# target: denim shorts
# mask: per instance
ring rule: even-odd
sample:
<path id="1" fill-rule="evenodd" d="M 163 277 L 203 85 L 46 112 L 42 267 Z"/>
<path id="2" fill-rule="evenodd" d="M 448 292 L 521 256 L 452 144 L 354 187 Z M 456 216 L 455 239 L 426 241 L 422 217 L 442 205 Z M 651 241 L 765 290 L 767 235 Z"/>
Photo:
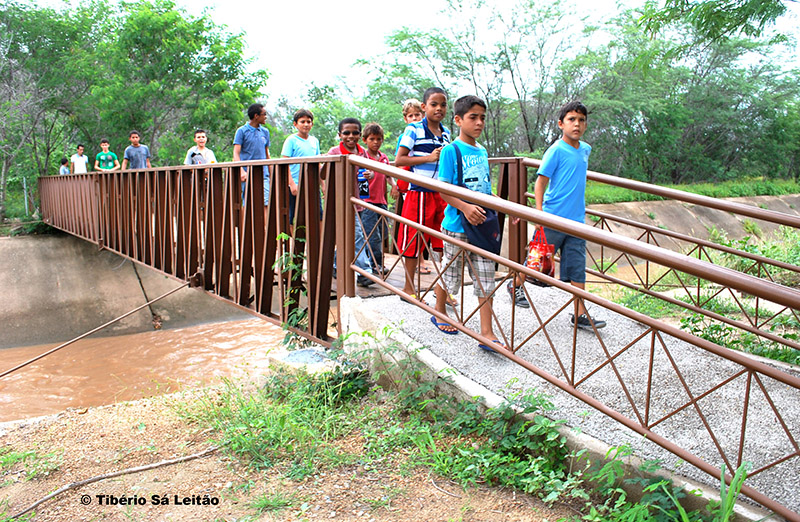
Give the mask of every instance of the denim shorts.
<path id="1" fill-rule="evenodd" d="M 560 265 L 559 276 L 560 280 L 566 282 L 585 283 L 586 277 L 585 273 L 586 255 L 586 241 L 559 231 L 551 229 L 545 227 L 544 230 L 547 242 L 555 246 L 555 252 L 560 254 Z"/>

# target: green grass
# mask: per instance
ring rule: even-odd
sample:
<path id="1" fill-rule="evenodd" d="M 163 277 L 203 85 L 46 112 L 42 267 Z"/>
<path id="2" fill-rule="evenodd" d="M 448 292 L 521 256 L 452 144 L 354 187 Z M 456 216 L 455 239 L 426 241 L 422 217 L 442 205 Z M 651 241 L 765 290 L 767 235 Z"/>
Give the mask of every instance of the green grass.
<path id="1" fill-rule="evenodd" d="M 607 462 L 591 468 L 582 457 L 583 451 L 572 455 L 560 430 L 564 421 L 552 420 L 554 409 L 548 397 L 535 391 L 509 393 L 505 403 L 485 411 L 474 400 L 460 401 L 434 394 L 434 383 L 420 379 L 424 369 L 414 358 L 394 358 L 392 363 L 377 364 L 372 377 L 381 379 L 385 388 L 378 388 L 365 371 L 364 361 L 377 357 L 370 351 L 351 357 L 339 356 L 340 369 L 315 376 L 275 369 L 265 385 L 254 389 L 228 381 L 223 389 L 210 393 L 194 405 L 180 405 L 179 413 L 214 429 L 216 439 L 234 458 L 255 469 L 270 467 L 282 470 L 287 479 L 301 481 L 326 469 L 357 462 L 365 471 L 382 477 L 387 471 L 405 473 L 421 466 L 463 486 L 500 486 L 539 496 L 546 502 L 568 502 L 577 507 L 586 521 L 622 520 L 633 509 L 641 522 L 679 518 L 678 500 L 683 494 L 661 478 L 634 478 L 651 491 L 639 504 L 628 503 L 623 488 L 622 460 L 628 453 L 617 449 Z M 277 493 L 263 494 L 250 503 L 257 514 L 293 509 L 303 513 L 309 505 L 297 498 Z M 377 511 L 405 492 L 388 489 L 379 496 L 361 499 Z M 345 455 L 335 449 L 337 440 L 347 437 L 364 441 L 355 454 Z M 699 514 L 691 520 L 711 520 L 715 507 L 711 505 L 712 516 Z M 391 353 L 399 347 L 384 346 L 384 353 Z"/>
<path id="2" fill-rule="evenodd" d="M 773 341 L 764 340 L 751 333 L 742 331 L 729 325 L 715 322 L 700 314 L 692 314 L 681 319 L 681 328 L 699 337 L 724 347 L 800 366 L 800 351 Z M 797 333 L 783 334 L 787 339 L 797 340 Z"/>
<path id="3" fill-rule="evenodd" d="M 269 513 L 279 514 L 288 508 L 293 506 L 297 500 L 293 495 L 288 495 L 281 492 L 276 492 L 269 494 L 266 493 L 258 497 L 251 503 L 251 507 L 255 509 L 258 514 Z"/>
<path id="4" fill-rule="evenodd" d="M 681 307 L 632 289 L 622 288 L 615 297 L 614 301 L 632 310 L 636 311 L 653 318 L 660 318 L 676 316 L 686 311 Z"/>
<path id="5" fill-rule="evenodd" d="M 219 396 L 208 396 L 199 402 L 200 408 L 192 414 L 218 431 L 218 443 L 256 469 L 270 468 L 278 464 L 283 465 L 287 477 L 298 480 L 315 472 L 314 462 L 328 463 L 336 460 L 337 452 L 330 446 L 330 442 L 350 430 L 358 403 L 349 399 L 358 397 L 366 393 L 368 385 L 363 368 L 358 367 L 347 371 L 340 370 L 317 377 L 304 374 L 297 375 L 276 371 L 264 386 L 256 390 L 248 390 L 240 383 L 226 381 L 225 388 Z"/>
<path id="6" fill-rule="evenodd" d="M 716 198 L 745 197 L 764 195 L 783 195 L 800 193 L 800 183 L 793 180 L 755 178 L 715 183 L 706 183 L 679 185 L 666 185 L 666 187 Z M 662 200 L 663 198 L 644 193 L 629 190 L 600 183 L 589 181 L 587 183 L 585 199 L 587 204 L 615 203 L 633 201 L 649 201 Z"/>
<path id="7" fill-rule="evenodd" d="M 749 228 L 751 235 L 735 240 L 729 240 L 726 233 L 710 228 L 710 236 L 713 241 L 718 244 L 753 254 L 760 255 L 778 261 L 800 266 L 800 230 L 789 227 L 782 226 L 773 234 L 767 237 L 759 239 L 757 238 L 760 231 L 755 223 L 751 222 L 756 228 L 743 222 L 743 227 Z M 753 262 L 734 254 L 721 253 L 716 257 L 715 262 L 732 269 L 765 278 L 766 274 L 753 266 Z M 800 274 L 792 271 L 768 266 L 769 273 L 775 281 L 786 286 L 794 287 L 800 285 Z"/>
<path id="8" fill-rule="evenodd" d="M 35 451 L 19 451 L 8 448 L 0 449 L 0 469 L 4 474 L 20 463 L 23 467 L 26 480 L 33 480 L 49 474 L 59 469 L 63 459 L 62 456 L 54 452 L 44 454 L 40 454 Z"/>

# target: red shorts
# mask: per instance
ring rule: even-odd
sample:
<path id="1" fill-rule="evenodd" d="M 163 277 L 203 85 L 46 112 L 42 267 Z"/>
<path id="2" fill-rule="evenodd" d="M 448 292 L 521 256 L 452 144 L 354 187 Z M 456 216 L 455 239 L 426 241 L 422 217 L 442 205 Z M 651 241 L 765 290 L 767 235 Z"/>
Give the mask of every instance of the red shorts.
<path id="1" fill-rule="evenodd" d="M 405 194 L 409 189 L 409 183 L 408 181 L 400 180 L 398 179 L 396 183 L 398 188 L 401 193 Z M 411 170 L 411 167 L 399 167 L 404 170 L 409 171 Z"/>
<path id="2" fill-rule="evenodd" d="M 447 205 L 438 192 L 422 192 L 410 189 L 405 196 L 401 216 L 407 219 L 425 226 L 437 231 L 441 230 L 441 226 L 444 216 L 444 211 Z M 440 238 L 431 236 L 401 222 L 398 227 L 398 243 L 403 256 L 408 257 L 418 257 L 425 245 L 417 240 L 420 233 L 423 237 L 423 241 L 430 244 L 434 250 L 441 251 L 444 245 Z"/>

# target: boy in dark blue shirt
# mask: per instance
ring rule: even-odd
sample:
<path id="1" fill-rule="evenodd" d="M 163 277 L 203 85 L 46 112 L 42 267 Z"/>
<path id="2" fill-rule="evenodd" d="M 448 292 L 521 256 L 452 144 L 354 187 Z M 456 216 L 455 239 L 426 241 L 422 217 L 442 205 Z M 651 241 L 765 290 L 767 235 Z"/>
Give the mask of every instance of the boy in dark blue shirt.
<path id="1" fill-rule="evenodd" d="M 263 160 L 270 159 L 269 149 L 270 143 L 270 136 L 269 131 L 264 125 L 266 121 L 267 114 L 266 110 L 262 104 L 256 103 L 248 106 L 248 114 L 249 122 L 237 129 L 234 139 L 233 162 L 253 160 Z M 265 221 L 267 217 L 267 207 L 269 203 L 269 195 L 270 191 L 268 166 L 263 169 L 264 184 L 263 189 Z M 242 185 L 242 196 L 244 199 L 247 179 L 247 170 L 243 167 L 240 174 L 240 178 Z"/>

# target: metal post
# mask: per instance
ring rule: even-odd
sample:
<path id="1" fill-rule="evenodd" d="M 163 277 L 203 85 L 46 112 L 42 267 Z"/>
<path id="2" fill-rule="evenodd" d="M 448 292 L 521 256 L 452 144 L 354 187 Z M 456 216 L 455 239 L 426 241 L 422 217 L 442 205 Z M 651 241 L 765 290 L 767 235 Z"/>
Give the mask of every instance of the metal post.
<path id="1" fill-rule="evenodd" d="M 27 187 L 27 182 L 25 177 L 23 175 L 23 189 L 24 193 L 25 211 L 26 217 L 29 216 L 28 194 Z"/>

